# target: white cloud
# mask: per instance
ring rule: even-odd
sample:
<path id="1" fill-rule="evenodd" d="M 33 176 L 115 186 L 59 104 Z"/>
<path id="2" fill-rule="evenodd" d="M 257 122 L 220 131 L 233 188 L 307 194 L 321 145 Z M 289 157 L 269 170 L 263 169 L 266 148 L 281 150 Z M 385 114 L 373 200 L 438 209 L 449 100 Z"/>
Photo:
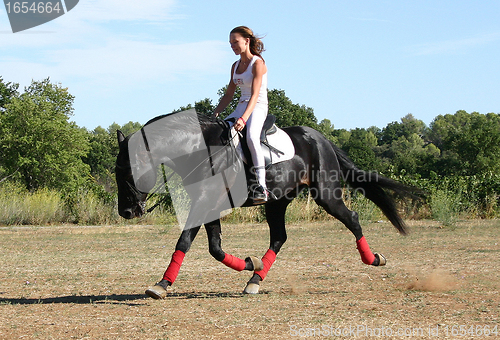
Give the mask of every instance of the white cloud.
<path id="1" fill-rule="evenodd" d="M 473 48 L 485 45 L 500 40 L 500 32 L 493 33 L 489 33 L 467 38 L 444 41 L 440 42 L 430 43 L 415 45 L 409 48 L 412 53 L 416 55 L 429 55 L 442 54 L 453 53 L 467 50 Z"/>
<path id="2" fill-rule="evenodd" d="M 204 41 L 192 43 L 176 44 L 160 44 L 139 41 L 119 39 L 111 39 L 108 43 L 102 46 L 90 46 L 86 48 L 62 49 L 43 52 L 38 60 L 34 59 L 25 60 L 9 57 L 0 58 L 0 68 L 5 79 L 23 83 L 32 79 L 41 79 L 49 76 L 55 80 L 64 82 L 76 79 L 97 86 L 109 86 L 118 87 L 150 81 L 161 82 L 167 82 L 182 76 L 205 76 L 225 72 L 229 64 L 227 43 L 220 41 Z"/>
<path id="3" fill-rule="evenodd" d="M 31 29 L 12 34 L 6 12 L 0 13 L 0 36 L 1 42 L 0 49 L 13 46 L 43 47 L 48 47 L 61 44 L 73 44 L 95 38 L 99 39 L 118 29 L 116 24 L 122 22 L 140 22 L 142 26 L 137 28 L 138 31 L 143 30 L 146 24 L 169 24 L 182 17 L 173 13 L 176 5 L 176 0 L 145 0 L 139 1 L 133 0 L 81 0 L 71 11 L 49 22 Z"/>
<path id="4" fill-rule="evenodd" d="M 220 72 L 222 66 L 219 60 L 224 60 L 224 50 L 227 50 L 227 44 L 219 41 L 205 41 L 193 43 L 175 44 L 159 44 L 148 42 L 118 39 L 113 39 L 105 46 L 92 48 L 60 50 L 50 53 L 50 60 L 56 64 L 54 71 L 70 76 L 89 78 L 95 77 L 99 78 L 108 77 L 126 82 L 127 79 L 136 80 L 147 80 L 153 78 L 157 80 L 164 79 L 168 80 L 178 74 L 198 72 L 202 74 L 211 74 Z"/>
<path id="5" fill-rule="evenodd" d="M 377 18 L 373 17 L 350 17 L 349 19 L 357 21 L 370 22 L 378 22 L 389 23 L 390 21 L 391 20 Z"/>
<path id="6" fill-rule="evenodd" d="M 94 21 L 134 21 L 138 20 L 153 21 L 164 21 L 170 18 L 172 10 L 176 3 L 176 0 L 143 0 L 139 1 L 135 0 L 81 0 L 78 4 L 70 13 L 83 20 Z"/>
<path id="7" fill-rule="evenodd" d="M 152 23 L 156 20 L 169 24 L 176 0 L 147 0 L 143 1 L 121 0 L 81 0 L 73 10 L 49 23 L 36 28 L 14 34 L 5 32 L 0 35 L 0 69 L 5 80 L 19 82 L 24 85 L 32 79 L 41 79 L 49 76 L 55 80 L 65 82 L 75 79 L 79 81 L 103 84 L 112 84 L 118 87 L 124 84 L 152 80 L 162 82 L 171 80 L 178 76 L 193 74 L 207 75 L 227 71 L 229 49 L 226 42 L 218 41 L 202 41 L 186 43 L 174 43 L 162 40 L 163 36 L 155 29 L 148 28 L 141 22 Z M 123 23 L 112 23 L 108 21 L 140 21 L 137 32 L 122 33 Z"/>

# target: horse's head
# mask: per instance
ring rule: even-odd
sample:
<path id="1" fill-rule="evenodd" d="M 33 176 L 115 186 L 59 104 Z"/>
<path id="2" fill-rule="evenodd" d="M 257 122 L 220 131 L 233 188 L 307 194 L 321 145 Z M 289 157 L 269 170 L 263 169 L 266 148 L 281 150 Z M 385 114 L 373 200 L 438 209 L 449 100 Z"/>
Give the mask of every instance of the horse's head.
<path id="1" fill-rule="evenodd" d="M 158 167 L 162 164 L 169 168 L 181 178 L 184 184 L 190 185 L 191 194 L 195 189 L 202 190 L 198 186 L 192 187 L 191 185 L 210 177 L 212 162 L 219 168 L 223 168 L 224 161 L 221 142 L 221 135 L 223 128 L 217 123 L 212 122 L 206 117 L 197 114 L 195 109 L 181 112 L 164 115 L 154 118 L 147 123 L 137 132 L 126 137 L 119 131 L 117 132 L 119 147 L 115 170 L 118 189 L 118 205 L 119 215 L 128 219 L 144 215 L 147 195 L 155 187 L 157 180 Z M 210 149 L 213 154 L 209 155 Z M 208 146 L 213 146 L 211 150 Z"/>
<path id="2" fill-rule="evenodd" d="M 119 152 L 116 163 L 115 172 L 118 191 L 118 207 L 119 215 L 127 219 L 131 219 L 135 217 L 140 217 L 144 214 L 146 201 L 148 192 L 153 188 L 156 182 L 156 173 L 153 168 L 143 172 L 139 178 L 134 178 L 133 166 L 137 167 L 137 164 L 131 165 L 129 153 L 129 137 L 125 137 L 121 131 L 117 131 L 119 147 Z M 152 168 L 148 164 L 146 167 Z"/>

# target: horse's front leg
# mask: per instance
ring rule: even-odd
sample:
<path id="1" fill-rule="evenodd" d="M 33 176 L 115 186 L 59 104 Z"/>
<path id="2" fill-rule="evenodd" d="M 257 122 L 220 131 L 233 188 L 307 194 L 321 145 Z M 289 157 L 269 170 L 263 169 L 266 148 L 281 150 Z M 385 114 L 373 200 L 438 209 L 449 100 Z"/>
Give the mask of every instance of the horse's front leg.
<path id="1" fill-rule="evenodd" d="M 270 232 L 270 247 L 262 258 L 263 266 L 263 270 L 256 270 L 254 274 L 247 284 L 243 292 L 245 294 L 258 294 L 260 287 L 260 282 L 264 280 L 268 272 L 275 261 L 277 255 L 284 243 L 286 242 L 287 238 L 285 223 L 285 215 L 286 209 L 290 201 L 284 198 L 278 201 L 270 202 L 265 205 L 266 216 Z"/>
<path id="2" fill-rule="evenodd" d="M 252 256 L 248 257 L 244 260 L 230 254 L 226 253 L 222 250 L 221 241 L 221 227 L 220 220 L 216 220 L 205 224 L 205 228 L 207 233 L 208 238 L 209 250 L 210 254 L 218 261 L 231 268 L 237 271 L 247 270 L 252 271 L 257 271 L 263 269 L 263 264 L 261 260 L 257 258 Z"/>
<path id="3" fill-rule="evenodd" d="M 167 293 L 167 288 L 174 283 L 180 270 L 185 255 L 189 250 L 201 226 L 185 230 L 181 233 L 176 246 L 175 251 L 172 256 L 170 263 L 161 280 L 152 287 L 145 291 L 147 295 L 155 299 L 162 299 L 166 297 Z"/>

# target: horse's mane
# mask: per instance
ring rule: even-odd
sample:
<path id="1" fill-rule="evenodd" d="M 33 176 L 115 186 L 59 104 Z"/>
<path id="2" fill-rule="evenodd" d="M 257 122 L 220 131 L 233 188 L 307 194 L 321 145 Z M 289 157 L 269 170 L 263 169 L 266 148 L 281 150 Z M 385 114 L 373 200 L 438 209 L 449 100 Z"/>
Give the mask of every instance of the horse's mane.
<path id="1" fill-rule="evenodd" d="M 201 114 L 197 113 L 193 110 L 192 114 L 182 114 L 188 111 L 175 112 L 158 116 L 148 121 L 144 126 L 145 127 L 149 126 L 156 122 L 163 120 L 161 126 L 162 130 L 182 131 L 189 132 L 198 132 L 201 126 L 202 131 L 215 124 L 208 116 Z M 149 127 L 152 128 L 153 126 Z"/>

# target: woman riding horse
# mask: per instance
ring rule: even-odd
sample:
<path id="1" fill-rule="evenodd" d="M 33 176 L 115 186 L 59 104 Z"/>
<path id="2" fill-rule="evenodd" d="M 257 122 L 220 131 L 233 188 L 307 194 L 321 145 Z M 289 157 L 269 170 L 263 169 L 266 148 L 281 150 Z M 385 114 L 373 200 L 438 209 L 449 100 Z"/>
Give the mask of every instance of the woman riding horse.
<path id="1" fill-rule="evenodd" d="M 267 188 L 274 194 L 265 204 L 265 212 L 270 231 L 270 246 L 261 260 L 249 257 L 244 260 L 223 252 L 221 245 L 221 225 L 216 213 L 224 209 L 221 205 L 235 181 L 236 175 L 231 175 L 232 154 L 227 152 L 212 153 L 209 159 L 202 155 L 201 145 L 206 144 L 206 148 L 224 150 L 230 148 L 227 138 L 229 126 L 221 120 L 214 121 L 206 116 L 181 112 L 158 117 L 150 121 L 139 131 L 128 137 L 118 132 L 119 150 L 116 165 L 116 177 L 118 188 L 118 208 L 121 216 L 127 218 L 141 217 L 144 213 L 147 194 L 155 186 L 157 167 L 163 164 L 174 170 L 188 185 L 194 175 L 199 186 L 190 191 L 191 209 L 186 225 L 180 236 L 168 267 L 162 279 L 145 293 L 154 298 L 164 298 L 167 294 L 166 288 L 174 283 L 184 258 L 203 223 L 209 240 L 209 252 L 217 260 L 237 271 L 247 270 L 255 272 L 243 292 L 248 293 L 257 293 L 261 282 L 266 276 L 287 238 L 285 223 L 285 213 L 288 205 L 304 188 L 308 187 L 314 200 L 330 214 L 342 222 L 353 234 L 363 263 L 375 266 L 385 265 L 386 261 L 382 255 L 372 253 L 362 232 L 357 213 L 348 209 L 342 200 L 342 180 L 374 202 L 401 234 L 405 234 L 405 224 L 399 215 L 390 192 L 402 195 L 412 195 L 416 190 L 377 174 L 361 170 L 339 149 L 319 132 L 309 127 L 288 127 L 282 129 L 290 136 L 296 151 L 292 159 L 271 165 L 266 171 Z M 225 171 L 227 186 L 214 185 L 204 179 Z M 138 152 L 130 141 L 137 137 L 145 141 Z M 140 169 L 140 177 L 136 178 L 133 173 L 136 168 Z M 161 128 L 155 128 L 161 122 Z M 248 200 L 246 204 L 254 204 Z"/>
<path id="2" fill-rule="evenodd" d="M 240 59 L 231 66 L 231 78 L 224 95 L 215 110 L 213 115 L 215 119 L 227 107 L 233 98 L 237 86 L 241 87 L 241 96 L 236 110 L 226 118 L 231 123 L 231 119 L 235 119 L 234 127 L 236 131 L 241 131 L 246 127 L 246 137 L 253 164 L 253 170 L 257 178 L 258 185 L 252 186 L 251 199 L 257 202 L 266 202 L 268 197 L 266 181 L 264 156 L 260 144 L 261 133 L 268 111 L 267 82 L 267 67 L 261 55 L 264 49 L 262 41 L 254 35 L 252 30 L 244 26 L 240 26 L 233 29 L 230 34 L 230 41 L 231 47 L 236 55 L 240 55 Z"/>

